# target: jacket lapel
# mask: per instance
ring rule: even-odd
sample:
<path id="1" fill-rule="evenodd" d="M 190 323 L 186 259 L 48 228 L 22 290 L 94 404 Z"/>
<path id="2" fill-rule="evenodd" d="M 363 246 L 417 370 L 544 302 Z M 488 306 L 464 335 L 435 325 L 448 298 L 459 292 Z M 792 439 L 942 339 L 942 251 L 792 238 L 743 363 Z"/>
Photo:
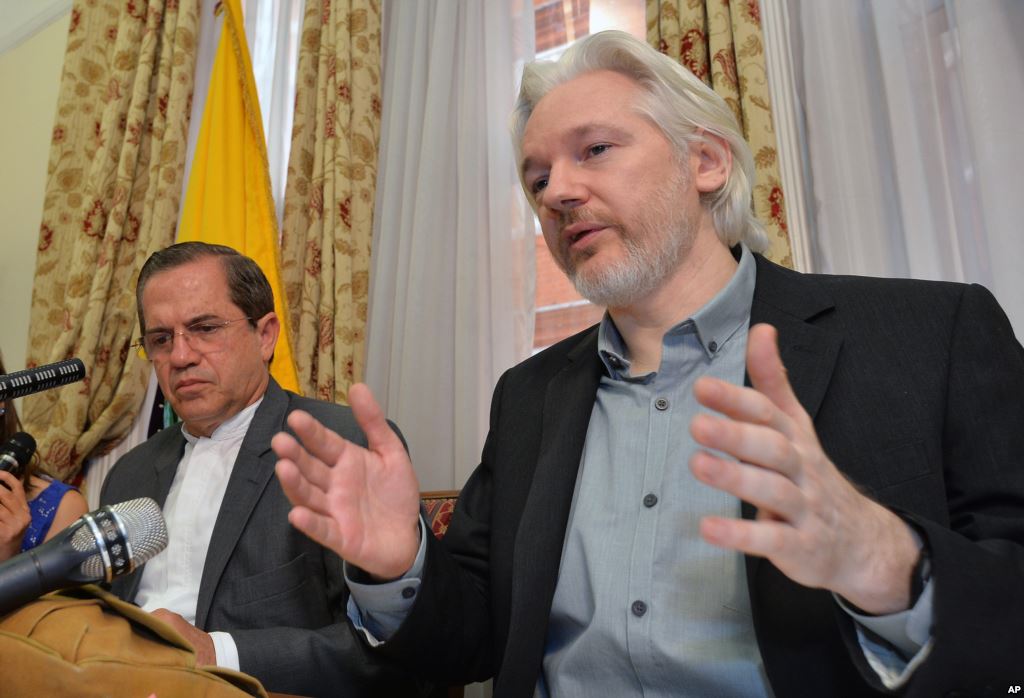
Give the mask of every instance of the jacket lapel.
<path id="1" fill-rule="evenodd" d="M 778 266 L 757 255 L 757 276 L 751 314 L 751 324 L 768 323 L 777 328 L 780 354 L 795 394 L 813 420 L 816 416 L 829 385 L 842 342 L 842 336 L 815 324 L 815 321 L 832 313 L 835 305 L 830 297 L 811 276 L 800 274 Z M 746 560 L 747 574 L 756 626 L 757 613 L 755 588 L 758 576 L 763 567 L 763 558 L 747 556 Z M 742 502 L 743 518 L 753 519 L 757 511 L 748 502 Z M 749 375 L 745 384 L 750 385 Z"/>
<path id="2" fill-rule="evenodd" d="M 514 575 L 511 598 L 511 618 L 503 666 L 540 668 L 546 634 L 536 629 L 546 627 L 557 579 L 567 521 L 583 448 L 602 370 L 597 351 L 597 329 L 593 328 L 566 356 L 568 363 L 548 384 L 544 400 L 540 446 L 535 472 L 517 533 L 513 564 Z M 509 676 L 513 695 L 532 693 L 537 676 L 517 671 L 518 676 Z"/>
<path id="3" fill-rule="evenodd" d="M 277 458 L 270 448 L 270 439 L 282 428 L 289 401 L 286 394 L 272 378 L 263 399 L 255 414 L 243 440 L 226 488 L 223 500 L 213 529 L 200 584 L 196 614 L 196 627 L 204 628 L 213 597 L 228 561 L 238 542 L 247 523 L 263 492 L 273 476 Z"/>
<path id="4" fill-rule="evenodd" d="M 831 312 L 835 306 L 830 297 L 814 283 L 813 278 L 786 270 L 757 255 L 757 277 L 751 315 L 751 324 L 769 323 L 778 329 L 780 354 L 796 396 L 813 419 L 827 390 L 842 341 L 840 336 L 814 324 L 815 319 Z"/>
<path id="5" fill-rule="evenodd" d="M 153 487 L 152 491 L 140 496 L 149 496 L 156 500 L 162 509 L 166 501 L 185 447 L 185 439 L 181 432 L 179 427 L 174 427 L 176 437 L 173 442 L 176 448 L 160 450 L 156 455 L 154 465 L 154 478 L 151 482 Z"/>
<path id="6" fill-rule="evenodd" d="M 134 485 L 138 497 L 149 497 L 155 500 L 162 510 L 164 506 L 185 446 L 185 439 L 178 426 L 175 425 L 173 434 L 170 438 L 169 447 L 156 449 L 149 477 L 140 478 Z M 144 564 L 130 575 L 114 580 L 110 588 L 123 599 L 134 599 L 141 581 Z"/>

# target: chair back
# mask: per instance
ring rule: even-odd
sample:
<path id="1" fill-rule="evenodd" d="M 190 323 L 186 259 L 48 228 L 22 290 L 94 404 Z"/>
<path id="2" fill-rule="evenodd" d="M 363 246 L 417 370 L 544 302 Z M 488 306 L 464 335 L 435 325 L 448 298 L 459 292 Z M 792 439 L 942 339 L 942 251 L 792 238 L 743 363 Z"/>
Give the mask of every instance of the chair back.
<path id="1" fill-rule="evenodd" d="M 459 495 L 459 490 L 442 490 L 442 491 L 421 492 L 421 501 L 425 514 L 426 520 L 430 526 L 432 532 L 437 539 L 442 539 L 446 532 Z"/>

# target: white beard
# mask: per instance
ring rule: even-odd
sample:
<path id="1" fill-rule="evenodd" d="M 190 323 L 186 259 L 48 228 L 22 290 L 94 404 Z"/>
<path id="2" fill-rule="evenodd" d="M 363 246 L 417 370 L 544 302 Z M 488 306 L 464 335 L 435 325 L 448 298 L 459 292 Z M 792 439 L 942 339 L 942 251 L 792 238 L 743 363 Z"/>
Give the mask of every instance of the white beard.
<path id="1" fill-rule="evenodd" d="M 597 305 L 607 307 L 625 307 L 652 293 L 678 268 L 692 247 L 698 230 L 696 215 L 685 210 L 677 203 L 686 188 L 685 178 L 681 173 L 650 194 L 640 209 L 646 213 L 631 226 L 616 222 L 608 226 L 616 230 L 625 249 L 625 257 L 591 271 L 580 269 L 580 263 L 590 258 L 590 254 L 562 263 L 569 255 L 564 251 L 556 259 L 581 295 Z M 573 218 L 588 219 L 586 211 L 574 211 Z"/>

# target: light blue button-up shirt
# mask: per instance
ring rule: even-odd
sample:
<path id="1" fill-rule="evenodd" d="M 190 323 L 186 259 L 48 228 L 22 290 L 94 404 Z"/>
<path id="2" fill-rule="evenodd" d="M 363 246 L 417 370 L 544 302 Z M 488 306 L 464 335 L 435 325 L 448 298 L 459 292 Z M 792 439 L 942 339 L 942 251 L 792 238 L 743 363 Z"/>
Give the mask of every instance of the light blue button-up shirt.
<path id="1" fill-rule="evenodd" d="M 539 696 L 592 696 L 597 686 L 603 696 L 771 696 L 754 633 L 743 556 L 705 543 L 699 535 L 699 520 L 708 515 L 738 518 L 741 503 L 732 496 L 696 481 L 687 464 L 699 447 L 688 430 L 691 419 L 700 409 L 693 394 L 693 383 L 704 374 L 742 385 L 745 372 L 745 352 L 755 278 L 753 255 L 743 249 L 739 267 L 728 284 L 705 307 L 664 334 L 659 370 L 642 376 L 631 375 L 627 349 L 611 318 L 606 315 L 599 330 L 598 349 L 607 371 L 598 388 L 573 499 L 549 625 Z"/>

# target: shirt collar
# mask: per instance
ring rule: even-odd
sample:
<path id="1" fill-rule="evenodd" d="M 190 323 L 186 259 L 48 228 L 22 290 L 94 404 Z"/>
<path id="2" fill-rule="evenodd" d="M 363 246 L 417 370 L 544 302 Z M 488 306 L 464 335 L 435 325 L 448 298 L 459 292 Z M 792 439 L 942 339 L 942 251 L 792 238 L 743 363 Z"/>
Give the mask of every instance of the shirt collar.
<path id="1" fill-rule="evenodd" d="M 245 434 L 258 407 L 263 402 L 263 395 L 259 399 L 238 413 L 219 425 L 208 438 L 213 441 L 220 441 L 235 438 L 240 434 Z M 201 438 L 191 434 L 182 422 L 181 428 L 182 434 L 189 443 L 194 444 Z"/>
<path id="2" fill-rule="evenodd" d="M 756 275 L 756 266 L 753 255 L 741 241 L 738 245 L 739 262 L 736 270 L 725 287 L 693 315 L 669 329 L 665 336 L 695 332 L 709 360 L 713 359 L 730 338 L 749 321 Z M 599 355 L 609 375 L 616 379 L 635 378 L 629 375 L 630 361 L 627 357 L 627 348 L 610 315 L 606 311 L 599 326 L 598 339 L 598 349 Z"/>

